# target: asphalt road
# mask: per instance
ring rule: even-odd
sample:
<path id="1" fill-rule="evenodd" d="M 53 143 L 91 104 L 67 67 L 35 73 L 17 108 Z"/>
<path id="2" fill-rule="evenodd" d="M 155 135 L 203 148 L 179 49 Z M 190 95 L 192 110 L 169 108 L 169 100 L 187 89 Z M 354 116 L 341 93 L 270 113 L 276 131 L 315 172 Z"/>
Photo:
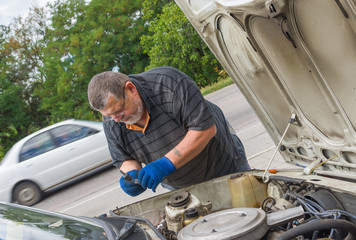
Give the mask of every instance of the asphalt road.
<path id="1" fill-rule="evenodd" d="M 97 216 L 119 207 L 166 192 L 168 190 L 159 187 L 155 193 L 148 189 L 146 192 L 136 197 L 130 197 L 122 191 L 118 182 L 121 175 L 116 168 L 110 168 L 60 190 L 47 194 L 43 201 L 33 206 L 37 208 L 55 211 L 77 216 Z M 235 85 L 231 85 L 206 96 L 206 99 L 218 105 L 222 110 L 244 144 L 246 153 L 248 158 L 258 155 L 273 148 L 274 144 L 254 112 L 245 99 L 239 90 Z M 260 168 L 257 164 L 254 168 Z"/>

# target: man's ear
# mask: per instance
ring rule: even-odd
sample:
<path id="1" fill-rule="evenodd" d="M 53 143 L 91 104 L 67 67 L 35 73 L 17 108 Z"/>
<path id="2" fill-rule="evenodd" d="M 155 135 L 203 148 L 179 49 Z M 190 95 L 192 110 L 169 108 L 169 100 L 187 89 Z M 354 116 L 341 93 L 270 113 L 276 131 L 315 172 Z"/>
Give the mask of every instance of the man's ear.
<path id="1" fill-rule="evenodd" d="M 130 91 L 130 92 L 136 94 L 134 93 L 138 93 L 136 86 L 131 82 L 126 82 L 125 85 L 126 89 Z"/>

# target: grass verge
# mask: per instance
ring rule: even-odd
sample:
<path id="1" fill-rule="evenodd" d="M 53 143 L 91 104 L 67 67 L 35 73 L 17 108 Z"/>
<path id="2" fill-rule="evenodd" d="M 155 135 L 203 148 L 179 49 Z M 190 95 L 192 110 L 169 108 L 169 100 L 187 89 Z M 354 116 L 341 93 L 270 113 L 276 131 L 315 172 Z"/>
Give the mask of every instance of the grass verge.
<path id="1" fill-rule="evenodd" d="M 208 86 L 201 89 L 201 92 L 203 96 L 213 92 L 230 85 L 234 83 L 232 79 L 229 77 L 227 78 L 222 80 L 218 82 Z"/>

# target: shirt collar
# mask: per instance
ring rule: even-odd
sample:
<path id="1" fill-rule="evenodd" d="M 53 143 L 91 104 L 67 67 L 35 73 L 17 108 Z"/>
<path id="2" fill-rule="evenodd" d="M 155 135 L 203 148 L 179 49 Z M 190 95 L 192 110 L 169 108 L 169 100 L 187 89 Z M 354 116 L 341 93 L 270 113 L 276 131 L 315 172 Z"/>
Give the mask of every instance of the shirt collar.
<path id="1" fill-rule="evenodd" d="M 133 124 L 126 124 L 126 128 L 132 130 L 138 131 L 142 131 L 143 135 L 145 132 L 146 128 L 147 128 L 150 117 L 147 110 L 146 111 L 146 117 L 147 115 L 145 126 L 143 128 L 137 125 Z"/>

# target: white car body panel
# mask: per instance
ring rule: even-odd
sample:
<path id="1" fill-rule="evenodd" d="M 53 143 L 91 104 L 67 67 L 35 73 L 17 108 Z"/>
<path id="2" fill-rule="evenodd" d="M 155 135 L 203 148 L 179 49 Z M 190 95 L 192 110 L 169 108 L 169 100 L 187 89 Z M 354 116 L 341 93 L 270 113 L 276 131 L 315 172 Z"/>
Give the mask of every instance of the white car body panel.
<path id="1" fill-rule="evenodd" d="M 5 157 L 3 163 L 0 167 L 0 201 L 11 202 L 12 191 L 16 184 L 23 181 L 30 181 L 36 183 L 42 191 L 45 191 L 105 165 L 111 165 L 111 157 L 107 145 L 107 141 L 101 123 L 91 123 L 83 121 L 68 120 L 43 129 L 30 135 L 16 143 Z M 19 154 L 22 146 L 29 140 L 38 134 L 64 124 L 69 124 L 89 127 L 98 131 L 97 133 L 56 148 L 44 153 L 18 163 Z"/>

